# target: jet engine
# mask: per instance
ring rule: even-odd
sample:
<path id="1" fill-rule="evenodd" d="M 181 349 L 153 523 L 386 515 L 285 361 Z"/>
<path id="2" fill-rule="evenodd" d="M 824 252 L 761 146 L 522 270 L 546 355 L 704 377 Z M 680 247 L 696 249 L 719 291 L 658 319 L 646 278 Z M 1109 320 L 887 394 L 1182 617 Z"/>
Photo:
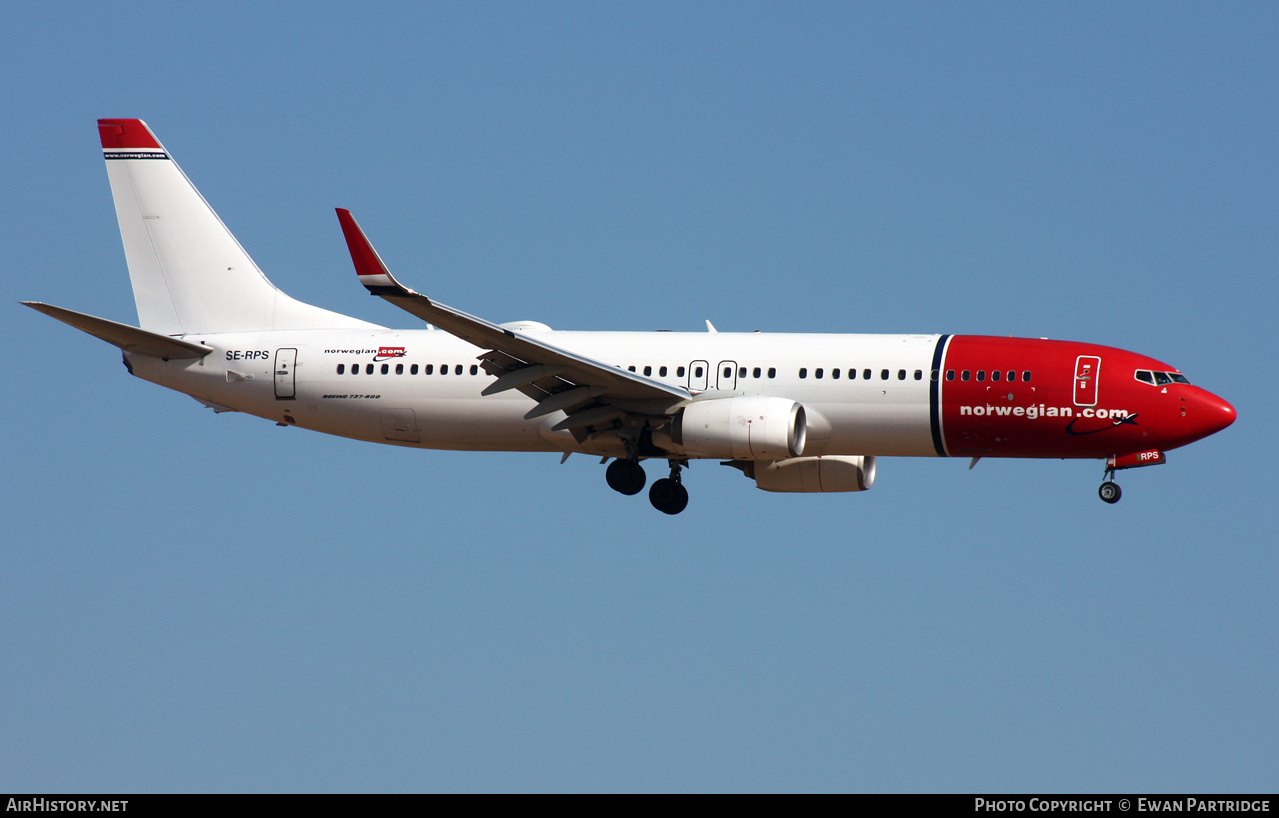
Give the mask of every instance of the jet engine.
<path id="1" fill-rule="evenodd" d="M 774 492 L 848 492 L 868 490 L 872 487 L 876 472 L 876 456 L 833 456 L 798 457 L 767 463 L 732 463 L 755 480 L 758 488 Z"/>
<path id="2" fill-rule="evenodd" d="M 678 450 L 689 455 L 747 461 L 770 461 L 796 457 L 802 454 L 805 444 L 807 423 L 804 406 L 789 399 L 761 396 L 741 396 L 695 401 L 680 409 L 673 419 L 670 429 L 670 438 Z"/>

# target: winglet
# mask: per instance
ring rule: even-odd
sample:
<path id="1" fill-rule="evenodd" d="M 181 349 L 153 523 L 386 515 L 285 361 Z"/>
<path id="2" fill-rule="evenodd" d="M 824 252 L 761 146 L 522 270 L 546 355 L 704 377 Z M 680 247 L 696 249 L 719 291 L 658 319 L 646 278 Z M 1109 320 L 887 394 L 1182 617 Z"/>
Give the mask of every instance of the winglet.
<path id="1" fill-rule="evenodd" d="M 335 208 L 354 265 L 360 281 L 373 295 L 383 295 L 391 293 L 404 294 L 412 292 L 395 280 L 382 260 L 348 210 L 340 208 Z"/>

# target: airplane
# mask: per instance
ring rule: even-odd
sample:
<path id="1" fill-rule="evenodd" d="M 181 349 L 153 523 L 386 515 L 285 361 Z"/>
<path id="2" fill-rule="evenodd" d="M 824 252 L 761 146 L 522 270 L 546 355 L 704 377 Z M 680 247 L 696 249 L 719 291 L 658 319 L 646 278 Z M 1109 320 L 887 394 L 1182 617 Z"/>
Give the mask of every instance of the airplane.
<path id="1" fill-rule="evenodd" d="M 217 412 L 237 411 L 296 427 L 367 441 L 428 449 L 540 452 L 599 456 L 609 487 L 625 495 L 639 494 L 647 482 L 642 460 L 666 461 L 670 474 L 651 484 L 649 502 L 664 514 L 680 514 L 689 502 L 681 471 L 693 460 L 720 460 L 770 492 L 856 492 L 873 487 L 879 457 L 962 457 L 974 465 L 982 458 L 1092 458 L 1106 461 L 1098 496 L 1108 504 L 1120 500 L 1116 471 L 1166 463 L 1166 452 L 1215 433 L 1235 422 L 1235 408 L 1157 359 L 1107 346 L 1045 339 L 939 334 L 817 334 L 717 332 L 709 320 L 706 332 L 560 332 L 534 320 L 496 324 L 449 307 L 404 286 L 393 276 L 347 209 L 336 211 L 360 284 L 426 324 L 418 329 L 392 329 L 294 300 L 267 279 L 143 121 L 103 118 L 98 125 L 140 325 L 136 327 L 35 301 L 24 304 L 118 347 L 130 374 L 186 394 Z"/>

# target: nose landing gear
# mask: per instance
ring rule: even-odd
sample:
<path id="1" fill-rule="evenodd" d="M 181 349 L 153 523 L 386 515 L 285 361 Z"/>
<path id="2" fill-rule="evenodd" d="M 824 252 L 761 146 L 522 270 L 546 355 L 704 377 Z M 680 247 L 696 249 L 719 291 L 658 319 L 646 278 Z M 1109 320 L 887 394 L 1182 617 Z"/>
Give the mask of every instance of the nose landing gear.
<path id="1" fill-rule="evenodd" d="M 1097 493 L 1104 502 L 1111 504 L 1118 502 L 1122 494 L 1120 487 L 1113 481 L 1116 471 L 1125 469 L 1165 464 L 1167 457 L 1162 451 L 1155 449 L 1120 455 L 1113 455 L 1106 459 L 1106 469 L 1103 475 L 1103 481 Z"/>
<path id="2" fill-rule="evenodd" d="M 1112 481 L 1115 475 L 1116 467 L 1112 459 L 1108 460 L 1106 469 L 1103 475 L 1103 481 L 1098 490 L 1099 498 L 1110 505 L 1118 502 L 1123 494 L 1118 484 Z"/>

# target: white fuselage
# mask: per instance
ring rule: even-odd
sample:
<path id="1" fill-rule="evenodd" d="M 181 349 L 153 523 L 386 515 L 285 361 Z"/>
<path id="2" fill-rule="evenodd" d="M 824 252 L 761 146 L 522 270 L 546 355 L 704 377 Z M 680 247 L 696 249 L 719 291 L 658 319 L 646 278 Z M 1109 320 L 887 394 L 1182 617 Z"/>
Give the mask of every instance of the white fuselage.
<path id="1" fill-rule="evenodd" d="M 214 353 L 197 360 L 163 362 L 148 356 L 129 356 L 134 374 L 214 405 L 313 430 L 370 441 L 433 449 L 583 452 L 619 456 L 620 445 L 615 437 L 578 441 L 569 431 L 550 431 L 566 415 L 561 411 L 525 420 L 535 401 L 514 390 L 483 396 L 480 391 L 494 381 L 477 359 L 484 351 L 440 330 L 305 330 L 189 336 L 185 339 L 213 347 Z M 939 336 L 742 333 L 609 332 L 544 332 L 535 335 L 550 344 L 704 396 L 767 395 L 799 401 L 809 410 L 807 454 L 937 455 L 930 432 L 929 375 Z"/>

